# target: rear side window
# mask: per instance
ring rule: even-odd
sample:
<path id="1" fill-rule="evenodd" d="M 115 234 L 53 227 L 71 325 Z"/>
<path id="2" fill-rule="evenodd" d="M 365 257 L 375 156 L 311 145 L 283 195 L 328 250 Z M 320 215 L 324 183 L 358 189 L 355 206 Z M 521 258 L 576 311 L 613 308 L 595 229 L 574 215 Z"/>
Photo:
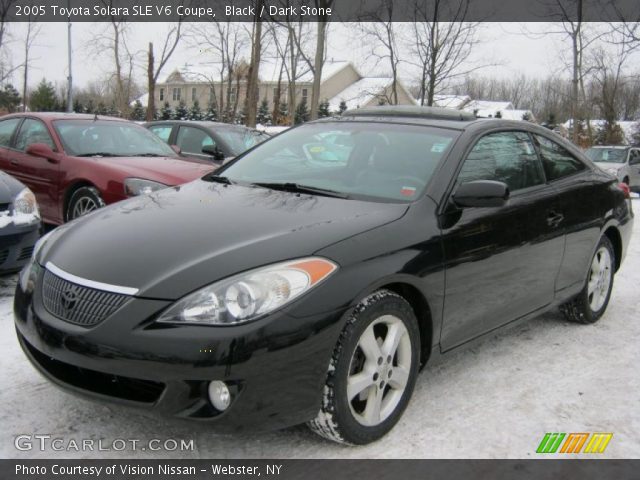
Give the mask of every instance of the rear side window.
<path id="1" fill-rule="evenodd" d="M 539 148 L 540 153 L 545 173 L 548 180 L 551 181 L 572 175 L 585 169 L 586 165 L 576 158 L 561 145 L 542 136 L 534 135 L 534 138 Z"/>
<path id="2" fill-rule="evenodd" d="M 51 149 L 55 149 L 55 145 L 44 123 L 38 120 L 28 118 L 24 121 L 16 138 L 15 148 L 24 152 L 28 146 L 33 144 L 40 143 L 48 145 Z"/>
<path id="3" fill-rule="evenodd" d="M 13 118 L 1 121 L 0 122 L 0 147 L 9 147 L 14 132 L 21 119 L 19 118 Z"/>
<path id="4" fill-rule="evenodd" d="M 509 131 L 489 134 L 481 138 L 475 145 L 467 157 L 458 178 L 458 183 L 480 180 L 492 180 L 504 182 L 509 187 L 510 191 L 515 191 L 545 183 L 542 168 L 529 135 L 524 132 Z"/>
<path id="5" fill-rule="evenodd" d="M 202 149 L 206 146 L 214 146 L 215 143 L 211 136 L 199 128 L 181 126 L 179 129 L 177 139 L 176 141 L 178 146 L 184 153 L 203 154 Z"/>
<path id="6" fill-rule="evenodd" d="M 170 125 L 157 125 L 149 128 L 149 130 L 159 137 L 159 138 L 168 143 L 171 133 L 173 127 Z"/>

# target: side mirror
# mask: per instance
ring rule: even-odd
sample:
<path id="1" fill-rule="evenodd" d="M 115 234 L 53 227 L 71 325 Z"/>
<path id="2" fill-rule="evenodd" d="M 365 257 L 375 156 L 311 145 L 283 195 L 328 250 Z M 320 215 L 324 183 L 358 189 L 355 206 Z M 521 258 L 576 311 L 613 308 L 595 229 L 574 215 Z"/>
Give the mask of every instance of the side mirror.
<path id="1" fill-rule="evenodd" d="M 170 145 L 170 146 L 175 153 L 179 155 L 182 153 L 182 152 L 180 147 L 176 145 Z"/>
<path id="2" fill-rule="evenodd" d="M 499 207 L 504 205 L 509 196 L 509 190 L 507 185 L 502 182 L 487 180 L 479 180 L 464 183 L 459 186 L 453 195 L 453 199 L 456 204 L 461 207 Z"/>
<path id="3" fill-rule="evenodd" d="M 213 145 L 207 145 L 202 147 L 202 153 L 211 156 L 216 160 L 221 161 L 225 159 L 224 153 L 220 151 L 217 146 Z"/>
<path id="4" fill-rule="evenodd" d="M 56 157 L 56 155 L 50 146 L 46 144 L 42 143 L 34 143 L 27 146 L 25 153 L 31 155 L 44 158 L 50 160 L 54 160 Z"/>

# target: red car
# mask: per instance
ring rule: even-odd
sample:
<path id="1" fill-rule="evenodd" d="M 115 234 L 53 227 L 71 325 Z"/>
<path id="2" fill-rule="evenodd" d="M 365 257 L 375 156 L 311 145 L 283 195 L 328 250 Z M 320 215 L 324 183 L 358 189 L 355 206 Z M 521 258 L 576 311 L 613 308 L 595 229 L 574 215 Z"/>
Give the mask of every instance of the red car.
<path id="1" fill-rule="evenodd" d="M 119 119 L 92 115 L 53 113 L 27 113 L 8 115 L 0 119 L 0 169 L 14 176 L 28 186 L 36 195 L 43 220 L 48 223 L 60 224 L 83 215 L 100 207 L 126 198 L 185 183 L 201 177 L 216 168 L 208 162 L 183 158 L 148 130 L 131 122 Z"/>

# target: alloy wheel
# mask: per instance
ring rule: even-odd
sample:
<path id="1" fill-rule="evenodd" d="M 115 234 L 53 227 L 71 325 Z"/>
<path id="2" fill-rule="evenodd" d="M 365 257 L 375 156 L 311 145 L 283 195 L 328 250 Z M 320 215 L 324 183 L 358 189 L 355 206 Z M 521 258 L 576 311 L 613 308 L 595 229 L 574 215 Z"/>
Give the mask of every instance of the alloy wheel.
<path id="1" fill-rule="evenodd" d="M 90 197 L 81 197 L 74 206 L 72 213 L 72 218 L 74 219 L 87 214 L 99 208 L 98 204 Z"/>
<path id="2" fill-rule="evenodd" d="M 408 331 L 404 324 L 398 317 L 391 315 L 383 315 L 372 322 L 361 335 L 351 361 L 347 383 L 347 397 L 352 415 L 360 425 L 371 427 L 382 423 L 394 412 L 401 399 L 407 385 L 411 369 L 412 349 Z"/>
<path id="3" fill-rule="evenodd" d="M 592 311 L 596 312 L 600 310 L 606 301 L 611 281 L 612 273 L 612 267 L 611 256 L 607 248 L 602 245 L 597 251 L 593 259 L 591 266 L 587 290 L 590 307 Z"/>

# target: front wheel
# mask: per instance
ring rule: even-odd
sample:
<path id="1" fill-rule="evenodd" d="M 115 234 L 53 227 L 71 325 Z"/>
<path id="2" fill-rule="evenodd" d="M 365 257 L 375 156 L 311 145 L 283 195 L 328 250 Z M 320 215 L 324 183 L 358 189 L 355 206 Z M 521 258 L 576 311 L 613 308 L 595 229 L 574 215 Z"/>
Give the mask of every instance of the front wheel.
<path id="1" fill-rule="evenodd" d="M 360 302 L 351 315 L 333 352 L 323 392 L 322 405 L 315 419 L 308 423 L 311 429 L 325 438 L 342 443 L 366 444 L 381 438 L 396 424 L 407 405 L 413 391 L 418 371 L 420 344 L 418 323 L 412 308 L 404 298 L 388 290 L 381 290 L 372 294 Z"/>
<path id="2" fill-rule="evenodd" d="M 69 221 L 85 215 L 93 211 L 105 206 L 105 203 L 100 195 L 99 191 L 94 187 L 85 186 L 78 189 L 71 195 L 66 214 L 66 220 Z"/>
<path id="3" fill-rule="evenodd" d="M 605 312 L 609 302 L 613 284 L 615 265 L 615 255 L 612 244 L 607 237 L 602 236 L 592 260 L 584 288 L 576 297 L 562 306 L 561 310 L 568 320 L 579 323 L 588 324 L 596 322 Z"/>

